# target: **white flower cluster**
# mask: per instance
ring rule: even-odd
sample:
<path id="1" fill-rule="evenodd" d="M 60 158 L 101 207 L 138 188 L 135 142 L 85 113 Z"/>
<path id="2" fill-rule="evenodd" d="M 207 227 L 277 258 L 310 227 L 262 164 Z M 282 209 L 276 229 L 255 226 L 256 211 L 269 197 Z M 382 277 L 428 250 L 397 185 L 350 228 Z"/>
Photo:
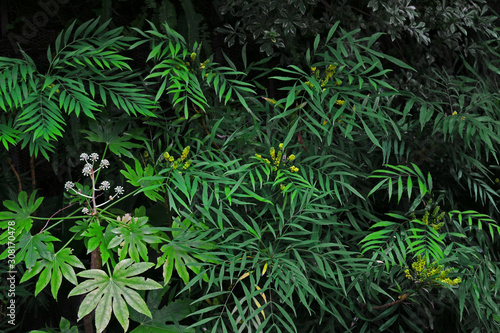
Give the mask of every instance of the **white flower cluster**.
<path id="1" fill-rule="evenodd" d="M 90 176 L 92 183 L 92 195 L 86 195 L 81 193 L 81 189 L 79 190 L 75 189 L 75 183 L 68 181 L 65 183 L 64 187 L 67 192 L 72 191 L 76 194 L 89 199 L 89 204 L 92 209 L 88 207 L 82 208 L 82 213 L 90 215 L 96 214 L 97 208 L 106 204 L 125 192 L 123 186 L 116 186 L 114 189 L 115 193 L 113 196 L 109 196 L 109 200 L 100 204 L 96 204 L 96 192 L 109 190 L 111 185 L 109 181 L 102 181 L 99 187 L 96 189 L 96 181 L 95 177 L 100 169 L 109 167 L 110 163 L 107 159 L 102 159 L 99 164 L 99 166 L 96 170 L 94 167 L 100 156 L 96 153 L 87 154 L 83 152 L 80 156 L 80 160 L 86 162 L 82 171 L 84 176 Z"/>

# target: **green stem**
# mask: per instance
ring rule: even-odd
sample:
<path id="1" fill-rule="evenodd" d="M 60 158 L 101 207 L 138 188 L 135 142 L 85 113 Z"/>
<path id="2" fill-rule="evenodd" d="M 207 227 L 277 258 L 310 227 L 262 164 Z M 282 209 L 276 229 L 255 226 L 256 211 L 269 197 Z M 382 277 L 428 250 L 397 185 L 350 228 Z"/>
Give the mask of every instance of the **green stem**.
<path id="1" fill-rule="evenodd" d="M 106 212 L 106 210 L 119 202 L 134 194 L 140 190 L 141 189 L 137 189 L 133 191 L 116 200 L 115 202 L 115 200 L 104 208 L 103 207 L 100 211 L 101 213 Z"/>
<path id="2" fill-rule="evenodd" d="M 66 244 L 63 244 L 65 245 L 61 247 L 61 249 L 60 249 L 55 253 L 57 254 L 63 249 L 66 248 L 67 245 L 69 245 L 69 243 L 77 236 L 76 232 L 66 243 Z"/>

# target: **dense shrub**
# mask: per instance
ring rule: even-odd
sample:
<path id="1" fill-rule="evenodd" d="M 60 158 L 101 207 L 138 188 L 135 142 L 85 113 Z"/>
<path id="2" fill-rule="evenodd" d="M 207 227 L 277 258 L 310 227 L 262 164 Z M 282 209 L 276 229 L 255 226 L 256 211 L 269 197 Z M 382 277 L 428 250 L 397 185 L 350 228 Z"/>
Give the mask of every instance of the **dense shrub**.
<path id="1" fill-rule="evenodd" d="M 403 72 L 408 78 L 418 64 L 381 51 L 384 36 L 346 28 L 337 21 L 312 39 L 301 60 L 292 59 L 279 68 L 268 68 L 269 57 L 250 62 L 244 48 L 239 69 L 228 56 L 221 65 L 167 25 L 133 30 L 136 37 L 124 36 L 122 29 L 110 29 L 94 20 L 65 29 L 47 54 L 52 65 L 47 73 L 40 73 L 31 59 L 0 58 L 0 107 L 4 110 L 1 141 L 7 149 L 18 143 L 50 158 L 68 123 L 72 135 L 71 150 L 60 159 L 68 161 L 64 197 L 55 200 L 23 191 L 3 204 L 7 210 L 0 213 L 2 260 L 14 255 L 26 293 L 58 299 L 79 297 L 77 313 L 67 315 L 74 325 L 77 318 L 88 332 L 93 324 L 98 331 L 165 332 L 227 331 L 238 332 L 351 332 L 452 330 L 465 332 L 498 330 L 498 236 L 498 178 L 499 114 L 494 62 L 475 63 L 465 53 L 460 63 L 469 73 L 432 72 L 433 84 L 421 91 L 398 81 Z M 121 51 L 147 46 L 150 50 L 143 73 L 133 71 Z M 259 96 L 270 79 L 279 82 L 280 97 Z M 399 38 L 405 24 L 386 22 L 382 14 L 379 20 L 395 27 L 390 36 Z M 417 41 L 426 44 L 426 30 L 416 24 Z M 70 331 L 70 323 L 65 319 L 46 323 Z M 370 0 L 370 8 L 389 12 L 390 6 Z M 406 14 L 417 19 L 415 7 Z M 113 185 L 115 193 L 103 195 Z"/>

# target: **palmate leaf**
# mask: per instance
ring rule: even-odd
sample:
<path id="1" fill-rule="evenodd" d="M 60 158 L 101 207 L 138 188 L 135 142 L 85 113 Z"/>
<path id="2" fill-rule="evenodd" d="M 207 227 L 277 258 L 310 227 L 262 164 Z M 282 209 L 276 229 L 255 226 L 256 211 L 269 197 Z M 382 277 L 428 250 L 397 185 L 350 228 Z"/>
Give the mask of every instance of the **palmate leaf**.
<path id="1" fill-rule="evenodd" d="M 160 250 L 164 253 L 158 260 L 157 267 L 163 264 L 163 272 L 165 284 L 168 284 L 172 276 L 174 268 L 186 285 L 190 280 L 188 268 L 196 274 L 200 274 L 202 270 L 202 265 L 206 263 L 215 263 L 220 261 L 218 258 L 210 254 L 204 253 L 208 250 L 214 249 L 216 245 L 212 242 L 208 242 L 203 240 L 210 232 L 199 232 L 189 229 L 177 235 L 171 243 L 163 245 Z M 208 281 L 208 276 L 205 271 L 203 274 L 203 280 Z"/>
<path id="2" fill-rule="evenodd" d="M 148 249 L 147 244 L 159 243 L 162 239 L 160 237 L 154 234 L 159 232 L 160 228 L 151 227 L 148 223 L 148 217 L 140 217 L 138 218 L 134 218 L 126 225 L 115 228 L 111 231 L 116 235 L 109 243 L 108 248 L 113 248 L 118 247 L 119 261 L 127 258 L 127 252 L 134 261 L 139 262 L 141 257 L 144 261 L 148 261 Z"/>
<path id="3" fill-rule="evenodd" d="M 158 188 L 163 186 L 162 181 L 164 177 L 154 176 L 154 168 L 150 165 L 148 165 L 143 169 L 139 161 L 140 160 L 135 159 L 135 170 L 128 165 L 124 163 L 126 170 L 119 171 L 127 178 L 128 182 L 134 186 L 141 187 L 140 193 L 142 192 L 150 199 L 154 201 L 160 200 L 164 199 L 159 192 L 158 194 Z"/>
<path id="4" fill-rule="evenodd" d="M 106 125 L 101 125 L 96 122 L 90 126 L 91 130 L 85 130 L 81 131 L 89 135 L 85 138 L 93 142 L 99 142 L 106 143 L 111 152 L 119 156 L 124 155 L 133 158 L 133 156 L 129 150 L 135 148 L 142 147 L 138 144 L 129 141 L 134 138 L 141 138 L 142 130 L 140 129 L 134 129 L 126 130 L 128 123 L 127 121 L 120 121 L 112 123 L 110 121 L 106 121 Z M 123 135 L 126 131 L 127 135 Z"/>
<path id="5" fill-rule="evenodd" d="M 102 270 L 93 269 L 81 272 L 77 275 L 89 279 L 79 284 L 69 293 L 69 297 L 88 293 L 85 297 L 80 306 L 78 313 L 78 320 L 80 320 L 86 315 L 95 309 L 96 327 L 98 333 L 101 333 L 107 326 L 111 318 L 111 313 L 113 313 L 126 332 L 129 326 L 129 314 L 128 305 L 137 311 L 151 318 L 152 315 L 146 303 L 136 290 L 147 290 L 160 289 L 161 285 L 155 281 L 144 277 L 137 276 L 152 267 L 154 263 L 136 263 L 131 259 L 125 259 L 117 264 L 111 276 L 109 276 Z"/>
<path id="6" fill-rule="evenodd" d="M 195 308 L 195 306 L 191 305 L 192 301 L 188 299 L 171 301 L 167 305 L 160 307 L 162 301 L 162 297 L 167 289 L 155 290 L 149 292 L 147 298 L 147 304 L 149 309 L 151 310 L 152 318 L 150 318 L 133 310 L 130 312 L 130 319 L 139 323 L 140 325 L 129 333 L 194 333 L 194 329 L 189 329 L 183 325 L 178 325 L 177 323 L 189 315 Z M 176 325 L 166 324 L 170 322 L 176 323 Z"/>
<path id="7" fill-rule="evenodd" d="M 89 227 L 80 235 L 86 237 L 87 255 L 99 247 L 101 253 L 102 259 L 103 264 L 107 262 L 109 258 L 114 266 L 115 262 L 111 251 L 107 248 L 113 236 L 112 229 L 113 231 L 113 226 L 109 224 L 104 232 L 105 228 L 96 223 L 91 223 Z M 73 230 L 78 230 L 79 225 L 77 228 L 73 227 Z"/>
<path id="8" fill-rule="evenodd" d="M 30 269 L 35 266 L 37 260 L 40 258 L 51 260 L 52 256 L 54 255 L 53 246 L 49 247 L 50 242 L 59 241 L 56 237 L 52 236 L 49 232 L 45 231 L 35 235 L 31 235 L 27 232 L 22 234 L 19 240 L 16 245 L 17 253 L 16 252 L 15 262 L 17 263 L 25 260 L 26 268 Z"/>
<path id="9" fill-rule="evenodd" d="M 4 220 L 5 219 L 15 220 L 16 222 L 24 220 L 30 217 L 33 212 L 35 212 L 42 202 L 44 197 L 41 197 L 35 200 L 36 196 L 36 190 L 28 197 L 27 192 L 23 191 L 18 195 L 18 203 L 10 200 L 3 201 L 4 206 L 12 212 L 0 212 L 0 219 Z"/>
<path id="10" fill-rule="evenodd" d="M 18 203 L 10 200 L 3 201 L 4 206 L 10 211 L 4 211 L 0 212 L 0 230 L 5 230 L 0 236 L 0 244 L 6 244 L 10 235 L 15 237 L 13 242 L 17 241 L 21 235 L 27 234 L 32 227 L 33 222 L 30 216 L 39 207 L 43 200 L 43 197 L 36 199 L 36 191 L 32 193 L 28 200 L 28 194 L 23 191 L 18 196 Z M 0 256 L 0 258 L 5 258 L 7 249 Z M 15 227 L 13 226 L 11 221 L 15 221 Z M 11 233 L 13 229 L 14 233 Z"/>
<path id="11" fill-rule="evenodd" d="M 55 253 L 53 243 L 47 243 L 47 247 L 50 252 L 50 259 L 45 258 L 36 262 L 34 266 L 31 270 L 26 271 L 19 283 L 21 283 L 30 279 L 40 273 L 39 279 L 36 284 L 35 295 L 36 297 L 47 285 L 50 281 L 51 287 L 51 291 L 54 299 L 57 299 L 57 295 L 61 285 L 63 277 L 74 285 L 77 285 L 77 279 L 73 267 L 84 269 L 85 267 L 77 257 L 71 254 L 73 252 L 68 248 L 64 248 Z"/>

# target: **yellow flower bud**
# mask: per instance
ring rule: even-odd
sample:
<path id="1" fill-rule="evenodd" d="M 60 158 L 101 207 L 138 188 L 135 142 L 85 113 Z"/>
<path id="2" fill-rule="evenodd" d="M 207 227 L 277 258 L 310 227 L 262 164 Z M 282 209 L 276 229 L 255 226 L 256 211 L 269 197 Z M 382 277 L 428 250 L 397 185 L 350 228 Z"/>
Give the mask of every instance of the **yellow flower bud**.
<path id="1" fill-rule="evenodd" d="M 186 157 L 187 159 L 187 155 L 188 155 L 190 150 L 190 146 L 188 146 L 184 148 L 182 153 L 181 158 L 182 162 Z"/>

